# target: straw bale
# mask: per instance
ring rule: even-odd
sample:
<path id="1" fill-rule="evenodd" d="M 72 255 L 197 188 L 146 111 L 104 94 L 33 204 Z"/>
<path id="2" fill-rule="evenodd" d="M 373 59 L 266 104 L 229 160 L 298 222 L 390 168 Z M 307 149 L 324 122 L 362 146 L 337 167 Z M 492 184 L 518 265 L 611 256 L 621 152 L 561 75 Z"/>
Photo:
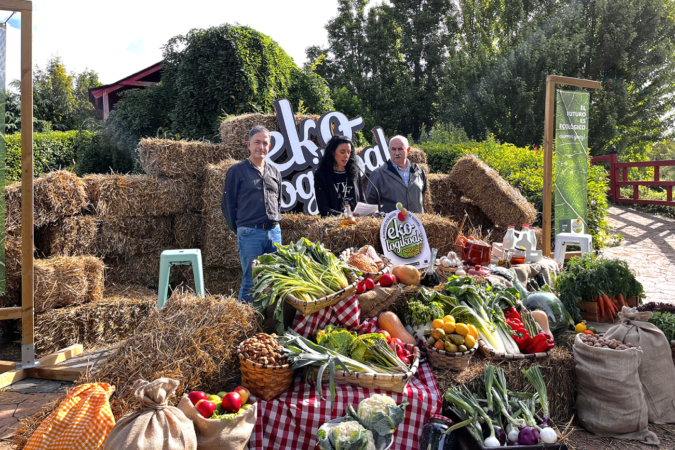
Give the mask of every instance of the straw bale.
<path id="1" fill-rule="evenodd" d="M 139 409 L 141 405 L 134 396 L 133 382 L 139 379 L 152 380 L 162 377 L 177 378 L 181 383 L 171 401 L 174 405 L 185 392 L 196 390 L 208 392 L 230 391 L 239 383 L 240 375 L 237 347 L 244 340 L 260 331 L 257 313 L 250 305 L 239 303 L 236 298 L 219 296 L 198 297 L 184 292 L 175 292 L 162 310 L 151 309 L 148 317 L 137 326 L 135 332 L 104 361 L 98 366 L 96 372 L 87 374 L 77 383 L 102 382 L 110 383 L 117 388 L 111 399 L 111 405 L 116 419 L 133 409 Z"/>
<path id="2" fill-rule="evenodd" d="M 467 155 L 457 161 L 450 175 L 451 179 L 456 183 L 465 194 L 469 198 L 497 225 L 505 226 L 524 223 L 531 224 L 536 220 L 536 212 L 534 208 L 522 195 L 519 190 L 515 189 L 494 170 L 474 155 Z"/>
<path id="3" fill-rule="evenodd" d="M 434 207 L 432 194 L 430 189 L 428 179 L 427 182 L 427 188 L 423 196 L 423 208 L 426 213 L 434 213 Z M 420 167 L 424 170 L 428 178 L 430 170 L 428 165 L 423 163 L 419 163 Z"/>
<path id="4" fill-rule="evenodd" d="M 173 224 L 173 234 L 174 242 L 177 248 L 185 249 L 200 248 L 203 236 L 203 218 L 201 214 L 189 213 L 174 215 Z"/>
<path id="5" fill-rule="evenodd" d="M 454 243 L 456 239 L 458 231 L 458 226 L 456 222 L 448 218 L 433 214 L 420 214 L 418 216 L 424 226 L 430 248 L 434 248 L 438 249 L 438 254 L 443 255 L 453 250 Z"/>
<path id="6" fill-rule="evenodd" d="M 91 209 L 100 216 L 112 215 L 128 217 L 149 216 L 167 216 L 183 213 L 189 210 L 201 210 L 201 184 L 194 180 L 182 180 L 160 179 L 147 175 L 125 175 L 110 174 L 106 175 L 89 175 L 84 178 L 84 183 L 91 202 Z"/>
<path id="7" fill-rule="evenodd" d="M 428 186 L 428 190 L 431 194 L 434 210 L 426 212 L 433 212 L 442 216 L 453 218 L 454 220 L 458 219 L 456 214 L 457 206 L 461 199 L 462 193 L 458 186 L 451 180 L 449 174 L 428 174 L 427 178 Z"/>
<path id="8" fill-rule="evenodd" d="M 242 269 L 238 268 L 230 269 L 208 267 L 204 269 L 204 276 L 205 288 L 208 293 L 212 295 L 220 295 L 237 297 L 240 289 L 243 275 Z M 191 286 L 195 283 L 188 283 L 188 286 Z"/>
<path id="9" fill-rule="evenodd" d="M 93 256 L 76 256 L 74 257 L 55 257 L 47 259 L 39 259 L 34 261 L 35 291 L 35 312 L 40 313 L 58 307 L 74 305 L 101 299 L 103 283 L 104 264 L 101 260 Z"/>
<path id="10" fill-rule="evenodd" d="M 89 349 L 116 344 L 133 334 L 138 324 L 148 316 L 151 310 L 155 308 L 157 303 L 157 294 L 153 291 L 141 286 L 113 286 L 106 288 L 99 300 L 71 307 L 54 309 L 41 314 L 36 314 L 35 325 L 36 351 L 40 356 L 48 354 L 78 343 L 83 345 L 85 349 Z"/>
<path id="11" fill-rule="evenodd" d="M 280 131 L 279 123 L 275 115 L 253 114 L 245 114 L 225 119 L 220 126 L 220 130 L 221 140 L 225 148 L 229 150 L 233 159 L 238 160 L 242 160 L 249 157 L 250 153 L 246 146 L 249 131 L 256 125 L 261 125 L 272 131 Z M 316 115 L 296 115 L 295 118 L 296 127 L 302 120 L 309 119 L 318 120 L 320 116 Z M 313 143 L 320 145 L 316 138 L 312 138 Z"/>
<path id="12" fill-rule="evenodd" d="M 163 250 L 175 247 L 172 229 L 172 217 L 164 216 L 157 217 L 151 216 L 122 217 L 108 215 L 103 217 L 100 222 L 100 230 L 95 249 L 96 254 L 102 256 L 131 255 L 155 253 L 160 254 Z"/>
<path id="13" fill-rule="evenodd" d="M 159 281 L 159 273 L 161 252 L 157 252 L 129 255 L 109 256 L 104 259 L 106 267 L 105 275 L 106 287 L 113 284 L 124 285 L 139 285 L 155 289 L 157 288 Z M 176 285 L 193 279 L 192 267 L 188 265 L 171 266 L 169 281 L 171 285 Z"/>
<path id="14" fill-rule="evenodd" d="M 205 266 L 211 266 L 233 268 L 241 267 L 237 246 L 237 235 L 229 229 L 222 213 L 221 204 L 226 174 L 231 167 L 239 161 L 229 159 L 217 164 L 207 166 L 203 193 L 204 215 L 204 237 L 202 247 Z"/>
<path id="15" fill-rule="evenodd" d="M 408 158 L 410 162 L 420 164 L 427 164 L 427 158 L 426 153 L 422 150 L 418 148 L 414 147 L 411 147 L 411 149 L 408 155 Z"/>
<path id="16" fill-rule="evenodd" d="M 574 367 L 574 359 L 570 348 L 558 346 L 553 349 L 550 358 L 533 360 L 490 360 L 477 352 L 471 360 L 467 370 L 460 372 L 437 369 L 433 370 L 441 392 L 445 393 L 448 389 L 458 385 L 463 384 L 474 392 L 478 391 L 485 366 L 489 364 L 502 368 L 505 372 L 509 390 L 516 392 L 534 392 L 533 388 L 524 376 L 521 371 L 535 365 L 539 366 L 546 384 L 549 401 L 549 410 L 551 419 L 558 424 L 567 423 L 573 415 L 576 397 L 576 375 Z"/>
<path id="17" fill-rule="evenodd" d="M 455 220 L 460 222 L 466 212 L 468 216 L 464 226 L 464 233 L 469 234 L 474 230 L 480 230 L 482 235 L 484 236 L 495 227 L 494 222 L 471 200 L 465 197 L 462 197 L 456 207 Z"/>
<path id="18" fill-rule="evenodd" d="M 22 254 L 21 245 L 22 243 L 20 231 L 14 230 L 7 230 L 5 236 L 5 279 L 6 295 L 2 298 L 0 307 L 13 306 L 19 304 L 21 295 L 22 261 L 21 262 Z"/>
<path id="19" fill-rule="evenodd" d="M 55 222 L 64 217 L 77 214 L 88 206 L 89 200 L 83 184 L 83 180 L 79 178 L 72 172 L 62 170 L 49 173 L 35 179 L 33 184 L 34 194 L 34 227 L 41 227 L 49 223 Z M 10 185 L 5 188 L 5 198 L 7 214 L 6 226 L 8 230 L 19 228 L 21 224 L 21 181 Z"/>
<path id="20" fill-rule="evenodd" d="M 282 219 L 280 223 L 280 226 L 282 234 L 282 244 L 287 245 L 291 242 L 297 242 L 300 238 L 305 237 L 309 238 L 311 231 L 313 225 L 321 220 L 321 216 L 316 215 L 296 214 L 292 214 L 282 214 Z"/>
<path id="21" fill-rule="evenodd" d="M 214 144 L 202 141 L 191 141 L 183 140 L 177 141 L 166 139 L 146 138 L 141 140 L 137 149 L 142 167 L 146 173 L 155 177 L 182 178 L 202 178 L 206 164 L 213 164 L 232 157 L 231 153 L 228 147 L 222 144 Z"/>
<path id="22" fill-rule="evenodd" d="M 41 252 L 48 256 L 79 256 L 89 254 L 95 254 L 96 243 L 99 238 L 99 229 L 100 219 L 95 216 L 85 216 L 80 215 L 63 218 L 54 223 L 48 225 L 42 229 L 36 230 L 36 239 L 37 245 Z"/>

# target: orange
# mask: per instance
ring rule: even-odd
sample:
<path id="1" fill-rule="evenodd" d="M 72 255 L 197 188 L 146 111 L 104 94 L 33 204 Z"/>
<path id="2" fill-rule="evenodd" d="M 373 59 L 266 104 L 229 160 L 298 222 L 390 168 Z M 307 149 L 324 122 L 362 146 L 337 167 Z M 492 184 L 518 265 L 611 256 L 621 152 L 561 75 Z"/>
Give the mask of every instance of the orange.
<path id="1" fill-rule="evenodd" d="M 436 329 L 437 328 L 443 328 L 444 321 L 441 319 L 435 319 L 432 323 L 432 328 Z"/>
<path id="2" fill-rule="evenodd" d="M 443 324 L 442 328 L 445 333 L 448 334 L 454 333 L 455 329 L 455 324 L 451 322 L 447 322 Z"/>
<path id="3" fill-rule="evenodd" d="M 473 339 L 478 339 L 478 334 L 477 330 L 475 326 L 471 324 L 468 324 L 469 331 L 469 335 L 473 336 L 475 338 Z"/>

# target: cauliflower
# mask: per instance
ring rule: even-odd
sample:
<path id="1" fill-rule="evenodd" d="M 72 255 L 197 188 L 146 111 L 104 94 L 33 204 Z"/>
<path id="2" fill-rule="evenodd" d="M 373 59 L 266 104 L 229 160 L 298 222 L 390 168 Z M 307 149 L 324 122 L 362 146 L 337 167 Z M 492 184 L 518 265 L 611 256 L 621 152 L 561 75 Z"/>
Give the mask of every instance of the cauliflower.
<path id="1" fill-rule="evenodd" d="M 321 426 L 317 435 L 319 448 L 322 450 L 376 450 L 374 435 L 363 427 L 358 421 L 347 419 L 336 419 Z"/>
<path id="2" fill-rule="evenodd" d="M 376 412 L 380 412 L 388 416 L 389 411 L 386 405 L 396 406 L 396 402 L 389 396 L 382 394 L 375 394 L 370 397 L 360 402 L 358 409 L 358 415 L 361 420 L 369 420 L 372 414 Z"/>
<path id="3" fill-rule="evenodd" d="M 373 433 L 369 430 L 367 430 L 368 440 L 368 444 L 366 450 L 376 450 Z"/>
<path id="4" fill-rule="evenodd" d="M 345 421 L 336 426 L 333 430 L 333 434 L 337 440 L 350 440 L 351 436 L 355 431 L 359 432 L 363 429 L 365 431 L 364 427 L 355 421 Z"/>

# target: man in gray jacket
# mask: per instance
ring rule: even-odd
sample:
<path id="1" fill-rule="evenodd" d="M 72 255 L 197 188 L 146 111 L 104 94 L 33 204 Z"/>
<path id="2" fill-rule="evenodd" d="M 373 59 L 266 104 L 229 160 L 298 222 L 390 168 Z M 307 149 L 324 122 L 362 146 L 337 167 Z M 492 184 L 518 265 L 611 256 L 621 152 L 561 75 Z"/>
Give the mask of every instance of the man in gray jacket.
<path id="1" fill-rule="evenodd" d="M 396 205 L 400 202 L 406 210 L 416 213 L 424 213 L 423 204 L 423 198 L 427 188 L 427 176 L 423 169 L 417 164 L 411 163 L 408 159 L 410 148 L 407 138 L 403 136 L 396 136 L 390 139 L 388 151 L 391 159 L 371 173 L 370 178 L 372 182 L 368 184 L 366 195 L 368 204 L 380 204 L 380 211 L 388 213 L 396 209 Z"/>

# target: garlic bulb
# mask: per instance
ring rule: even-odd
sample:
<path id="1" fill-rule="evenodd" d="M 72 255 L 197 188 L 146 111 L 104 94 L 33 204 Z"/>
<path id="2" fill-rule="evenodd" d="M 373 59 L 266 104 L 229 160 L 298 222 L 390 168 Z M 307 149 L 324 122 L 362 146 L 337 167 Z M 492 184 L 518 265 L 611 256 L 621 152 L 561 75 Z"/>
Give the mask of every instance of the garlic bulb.
<path id="1" fill-rule="evenodd" d="M 448 259 L 450 258 L 444 257 L 442 258 L 441 259 L 441 265 L 444 267 L 450 267 L 453 265 L 452 260 Z"/>

